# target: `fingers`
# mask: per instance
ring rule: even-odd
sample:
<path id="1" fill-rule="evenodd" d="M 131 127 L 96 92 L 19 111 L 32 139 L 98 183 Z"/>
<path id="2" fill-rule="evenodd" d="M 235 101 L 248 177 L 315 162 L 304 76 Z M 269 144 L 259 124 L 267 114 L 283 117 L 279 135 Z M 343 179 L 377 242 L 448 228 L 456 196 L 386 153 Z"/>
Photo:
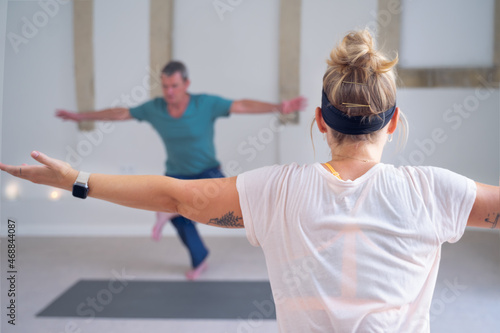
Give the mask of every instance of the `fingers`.
<path id="1" fill-rule="evenodd" d="M 7 172 L 8 165 L 1 163 L 0 164 L 0 170 Z"/>
<path id="2" fill-rule="evenodd" d="M 30 171 L 33 167 L 25 163 L 19 166 L 9 165 L 0 163 L 0 170 L 4 171 L 18 178 L 27 179 Z M 31 154 L 32 157 L 38 161 L 46 165 L 51 164 L 51 158 L 43 154 L 42 154 L 37 151 L 33 151 Z"/>
<path id="3" fill-rule="evenodd" d="M 60 118 L 64 120 L 76 120 L 75 115 L 74 113 L 70 112 L 65 110 L 57 109 L 55 115 L 55 116 Z"/>
<path id="4" fill-rule="evenodd" d="M 298 111 L 303 111 L 305 108 L 307 104 L 307 99 L 301 96 L 292 99 L 283 101 L 282 104 L 282 112 L 283 114 L 287 114 L 292 113 Z"/>
<path id="5" fill-rule="evenodd" d="M 304 110 L 307 105 L 307 99 L 302 96 L 296 97 L 298 98 L 293 99 L 294 105 L 298 111 L 300 111 Z"/>
<path id="6" fill-rule="evenodd" d="M 22 166 L 18 166 L 8 165 L 1 163 L 0 164 L 0 170 L 1 170 L 10 174 L 13 176 L 21 178 L 23 178 L 22 175 Z"/>
<path id="7" fill-rule="evenodd" d="M 57 179 L 61 180 L 72 172 L 72 168 L 70 164 L 64 161 L 60 160 L 50 157 L 43 153 L 36 151 L 32 151 L 31 155 L 34 159 L 47 167 L 44 169 L 50 170 L 55 174 L 50 175 L 51 179 L 44 181 L 42 183 L 48 185 L 49 180 L 54 181 Z"/>
<path id="8" fill-rule="evenodd" d="M 76 170 L 73 170 L 68 163 L 50 157 L 37 151 L 31 152 L 31 157 L 44 165 L 28 165 L 24 164 L 15 166 L 0 163 L 0 170 L 4 171 L 16 177 L 27 180 L 37 184 L 41 184 L 53 186 L 61 188 L 68 189 L 68 184 L 73 183 L 76 178 Z"/>
<path id="9" fill-rule="evenodd" d="M 31 157 L 37 161 L 45 165 L 49 166 L 53 166 L 55 160 L 44 154 L 37 151 L 32 151 L 31 153 Z"/>

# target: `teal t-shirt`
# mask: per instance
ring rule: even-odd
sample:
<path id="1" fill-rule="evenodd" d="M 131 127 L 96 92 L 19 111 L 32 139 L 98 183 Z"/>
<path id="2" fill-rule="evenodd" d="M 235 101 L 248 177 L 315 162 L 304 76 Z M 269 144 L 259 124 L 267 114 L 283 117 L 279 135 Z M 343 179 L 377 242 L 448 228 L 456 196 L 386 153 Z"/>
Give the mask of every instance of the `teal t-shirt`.
<path id="1" fill-rule="evenodd" d="M 164 98 L 159 97 L 138 106 L 130 109 L 130 115 L 140 121 L 148 121 L 158 133 L 163 141 L 167 152 L 166 172 L 171 175 L 195 175 L 220 165 L 216 157 L 214 142 L 214 124 L 217 117 L 228 116 L 233 101 L 216 96 L 203 94 L 190 94 L 190 100 L 187 108 L 181 118 L 173 118 L 167 111 L 167 104 Z"/>

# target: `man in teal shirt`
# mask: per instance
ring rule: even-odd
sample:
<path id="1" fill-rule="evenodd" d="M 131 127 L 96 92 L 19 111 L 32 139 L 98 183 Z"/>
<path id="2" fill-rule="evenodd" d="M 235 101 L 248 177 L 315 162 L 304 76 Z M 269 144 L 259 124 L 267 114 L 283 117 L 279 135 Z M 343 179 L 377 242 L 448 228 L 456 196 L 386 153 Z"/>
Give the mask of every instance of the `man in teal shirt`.
<path id="1" fill-rule="evenodd" d="M 81 121 L 86 120 L 109 121 L 135 119 L 149 122 L 159 134 L 164 143 L 167 152 L 166 175 L 173 177 L 185 179 L 217 178 L 224 177 L 220 170 L 220 164 L 216 158 L 214 142 L 214 128 L 215 120 L 219 117 L 226 117 L 233 113 L 266 113 L 277 111 L 286 114 L 303 109 L 305 105 L 305 99 L 301 97 L 275 104 L 251 100 L 242 100 L 234 101 L 211 95 L 201 94 L 191 94 L 187 92 L 190 84 L 186 67 L 181 62 L 173 61 L 167 64 L 162 71 L 161 77 L 163 97 L 156 98 L 134 108 L 112 108 L 99 111 L 80 113 L 69 112 L 65 110 L 58 110 L 55 115 L 66 120 Z M 207 267 L 206 260 L 209 253 L 197 231 L 195 225 L 189 220 L 181 216 L 162 212 L 157 212 L 157 219 L 153 232 L 153 238 L 158 239 L 163 226 L 167 221 L 171 220 L 181 239 L 190 252 L 192 268 L 186 274 L 187 279 L 196 279 Z"/>
<path id="2" fill-rule="evenodd" d="M 217 118 L 229 116 L 230 108 L 233 101 L 210 95 L 190 94 L 189 103 L 181 117 L 176 118 L 166 112 L 167 106 L 165 99 L 159 97 L 129 110 L 132 117 L 141 121 L 148 121 L 158 133 L 164 142 L 167 153 L 166 169 L 169 175 L 194 175 L 220 165 L 216 158 L 214 142 L 214 123 Z"/>

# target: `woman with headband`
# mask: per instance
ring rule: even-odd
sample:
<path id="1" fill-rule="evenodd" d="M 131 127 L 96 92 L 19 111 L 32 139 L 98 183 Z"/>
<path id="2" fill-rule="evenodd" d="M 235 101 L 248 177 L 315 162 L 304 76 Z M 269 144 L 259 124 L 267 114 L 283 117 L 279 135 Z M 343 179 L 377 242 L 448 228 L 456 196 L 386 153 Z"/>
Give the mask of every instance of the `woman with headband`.
<path id="1" fill-rule="evenodd" d="M 394 71 L 397 59 L 389 60 L 374 49 L 371 34 L 367 31 L 349 33 L 331 53 L 323 83 L 322 105 L 316 109 L 315 119 L 320 132 L 325 133 L 331 152 L 331 161 L 300 166 L 296 164 L 266 167 L 226 179 L 182 180 L 159 176 L 118 176 L 80 173 L 65 163 L 35 151 L 31 156 L 43 165 L 15 166 L 0 164 L 0 169 L 20 178 L 73 191 L 79 197 L 90 196 L 127 206 L 156 211 L 177 212 L 195 221 L 225 228 L 245 228 L 250 244 L 262 247 L 265 256 L 275 303 L 278 323 L 281 332 L 429 332 L 429 312 L 437 275 L 442 243 L 459 241 L 466 226 L 497 228 L 500 214 L 499 187 L 480 184 L 447 170 L 433 167 L 395 167 L 380 162 L 385 143 L 390 141 L 402 115 L 396 104 L 396 77 Z"/>

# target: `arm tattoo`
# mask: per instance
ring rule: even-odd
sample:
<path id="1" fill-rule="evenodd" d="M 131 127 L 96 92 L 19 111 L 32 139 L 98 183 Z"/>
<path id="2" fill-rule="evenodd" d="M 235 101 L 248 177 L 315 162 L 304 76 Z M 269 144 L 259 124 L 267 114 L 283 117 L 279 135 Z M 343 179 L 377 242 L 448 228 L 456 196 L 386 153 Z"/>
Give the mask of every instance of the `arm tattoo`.
<path id="1" fill-rule="evenodd" d="M 231 211 L 224 215 L 220 218 L 213 218 L 209 220 L 208 225 L 213 225 L 221 227 L 232 228 L 240 228 L 244 227 L 242 219 L 242 217 L 236 216 L 235 216 L 233 211 Z"/>
<path id="2" fill-rule="evenodd" d="M 493 216 L 495 216 L 495 213 L 493 213 L 491 218 L 490 220 L 490 215 L 489 213 L 487 217 L 484 221 L 488 223 L 491 223 L 492 225 L 491 229 L 492 229 L 496 228 L 498 223 L 500 219 L 500 213 L 496 213 L 496 216 L 493 221 Z"/>

